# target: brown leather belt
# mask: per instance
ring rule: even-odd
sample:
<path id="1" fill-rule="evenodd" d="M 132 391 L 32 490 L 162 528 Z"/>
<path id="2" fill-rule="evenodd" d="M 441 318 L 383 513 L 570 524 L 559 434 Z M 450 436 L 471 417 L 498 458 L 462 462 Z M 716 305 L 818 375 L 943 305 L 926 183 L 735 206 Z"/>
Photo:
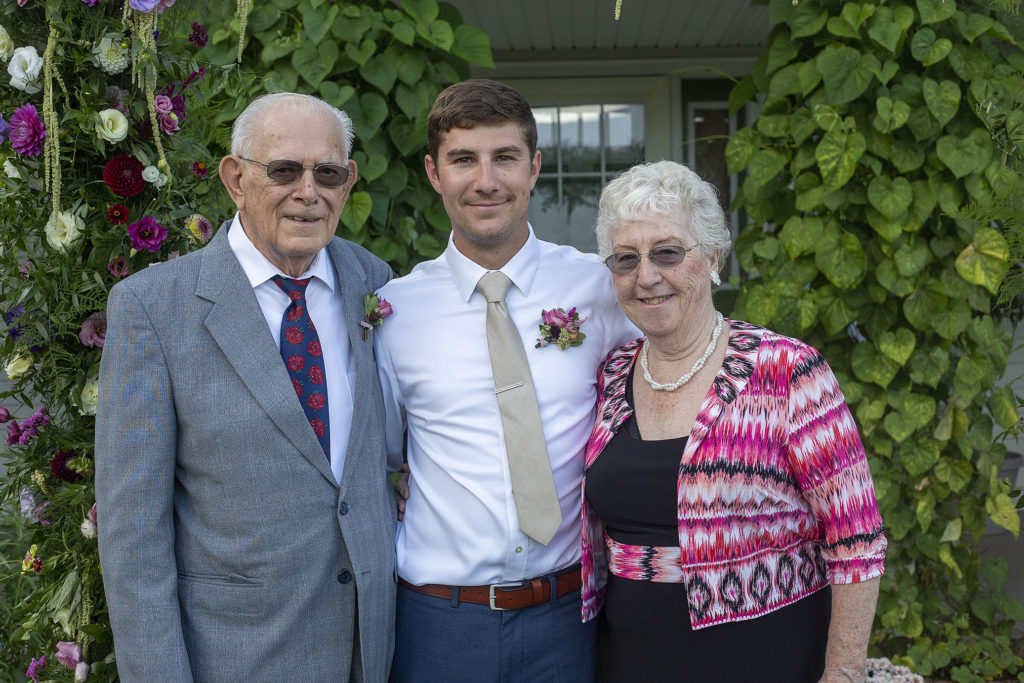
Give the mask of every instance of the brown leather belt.
<path id="1" fill-rule="evenodd" d="M 453 586 L 437 584 L 415 585 L 399 577 L 399 585 L 409 590 L 431 596 L 451 600 L 453 591 L 458 591 L 458 601 L 489 606 L 492 610 L 512 610 L 542 604 L 551 599 L 552 578 L 555 585 L 556 598 L 571 592 L 579 591 L 582 583 L 580 564 L 558 573 L 523 581 L 479 586 Z"/>

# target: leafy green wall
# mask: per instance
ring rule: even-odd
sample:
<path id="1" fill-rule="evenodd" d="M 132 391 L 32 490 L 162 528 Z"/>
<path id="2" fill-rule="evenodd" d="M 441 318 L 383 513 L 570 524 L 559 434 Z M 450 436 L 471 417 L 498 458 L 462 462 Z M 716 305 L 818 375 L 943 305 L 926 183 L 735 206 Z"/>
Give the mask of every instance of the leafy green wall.
<path id="1" fill-rule="evenodd" d="M 1017 420 L 1013 392 L 998 385 L 1012 341 L 993 303 L 1010 264 L 1008 246 L 998 223 L 977 222 L 959 211 L 966 205 L 987 206 L 1016 183 L 1016 175 L 1005 167 L 979 112 L 1021 116 L 1008 93 L 1022 78 L 1024 59 L 1017 41 L 988 2 L 968 0 L 883 0 L 862 2 L 770 0 L 773 32 L 751 75 L 736 86 L 730 100 L 734 111 L 756 96 L 762 110 L 754 126 L 739 131 L 727 144 L 729 172 L 747 171 L 737 201 L 751 219 L 737 241 L 736 253 L 746 274 L 737 303 L 737 316 L 807 340 L 825 353 L 861 427 L 890 544 L 873 637 L 874 648 L 926 675 L 946 675 L 957 681 L 1017 672 L 1024 662 L 1010 651 L 1009 628 L 1024 617 L 1024 608 L 1002 593 L 1008 570 L 1003 559 L 981 561 L 977 547 L 988 519 L 1018 535 L 1020 522 L 1007 482 L 998 479 L 1006 448 L 993 440 L 994 421 L 1005 429 Z"/>
<path id="2" fill-rule="evenodd" d="M 241 70 L 258 78 L 256 85 L 237 88 L 237 101 L 224 107 L 218 116 L 225 148 L 227 127 L 252 96 L 266 89 L 314 93 L 351 115 L 357 138 L 353 154 L 360 176 L 342 214 L 339 235 L 364 245 L 402 274 L 421 261 L 438 255 L 446 243 L 451 224 L 423 170 L 426 141 L 426 117 L 433 102 L 445 85 L 469 78 L 469 63 L 493 67 L 489 39 L 481 30 L 465 24 L 454 6 L 434 0 L 404 0 L 400 5 L 376 0 L 338 3 L 321 0 L 277 0 L 255 3 L 247 18 Z M 214 32 L 203 56 L 216 63 L 230 65 L 237 56 L 240 23 L 229 3 L 211 4 L 211 10 L 221 14 L 220 29 Z"/>

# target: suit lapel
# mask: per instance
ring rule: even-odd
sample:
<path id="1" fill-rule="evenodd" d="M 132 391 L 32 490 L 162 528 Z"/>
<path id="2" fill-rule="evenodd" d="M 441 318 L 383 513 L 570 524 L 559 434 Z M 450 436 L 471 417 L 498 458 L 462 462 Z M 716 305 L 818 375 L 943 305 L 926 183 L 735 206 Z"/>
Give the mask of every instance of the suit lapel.
<path id="1" fill-rule="evenodd" d="M 260 406 L 294 446 L 332 483 L 336 483 L 328 462 L 300 404 L 297 400 L 289 378 L 252 288 L 230 246 L 227 237 L 229 221 L 225 223 L 202 252 L 203 256 L 196 295 L 212 302 L 213 307 L 205 321 L 205 325 L 235 371 Z"/>
<path id="2" fill-rule="evenodd" d="M 346 329 L 356 374 L 353 390 L 353 416 L 344 469 L 340 486 L 343 496 L 356 465 L 355 461 L 366 438 L 370 411 L 367 402 L 377 395 L 372 388 L 376 372 L 372 346 L 372 336 L 363 341 L 361 322 L 364 318 L 364 298 L 369 292 L 366 274 L 362 266 L 342 240 L 336 237 L 327 246 L 339 285 L 339 294 L 342 298 Z"/>

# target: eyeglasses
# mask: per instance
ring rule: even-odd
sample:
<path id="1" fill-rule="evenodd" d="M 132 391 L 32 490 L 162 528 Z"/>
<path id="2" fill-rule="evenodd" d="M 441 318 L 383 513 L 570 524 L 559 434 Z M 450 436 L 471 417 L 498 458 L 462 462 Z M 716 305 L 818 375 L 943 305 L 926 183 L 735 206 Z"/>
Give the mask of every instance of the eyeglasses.
<path id="1" fill-rule="evenodd" d="M 244 157 L 238 157 L 243 160 L 261 165 L 266 168 L 267 176 L 276 183 L 283 184 L 293 183 L 303 175 L 305 169 L 312 169 L 315 182 L 319 185 L 326 188 L 336 188 L 344 185 L 353 173 L 346 167 L 338 164 L 326 163 L 313 166 L 306 166 L 295 160 L 280 159 L 265 163 Z"/>
<path id="2" fill-rule="evenodd" d="M 697 247 L 688 248 L 678 245 L 663 245 L 650 250 L 647 254 L 648 259 L 658 268 L 669 268 L 677 266 L 683 262 L 687 253 Z M 605 259 L 604 263 L 613 274 L 622 275 L 632 273 L 640 265 L 641 255 L 636 252 L 627 251 L 612 254 Z"/>

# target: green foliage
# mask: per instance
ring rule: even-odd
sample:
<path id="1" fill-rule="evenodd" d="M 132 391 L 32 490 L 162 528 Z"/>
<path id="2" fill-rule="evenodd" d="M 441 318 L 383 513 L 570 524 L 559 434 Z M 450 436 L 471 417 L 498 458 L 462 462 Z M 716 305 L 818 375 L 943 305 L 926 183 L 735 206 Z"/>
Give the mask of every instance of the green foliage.
<path id="1" fill-rule="evenodd" d="M 399 6 L 382 0 L 336 3 L 321 0 L 278 0 L 255 4 L 249 16 L 241 68 L 263 76 L 259 89 L 307 92 L 319 95 L 351 116 L 357 138 L 352 157 L 359 168 L 359 179 L 341 216 L 339 235 L 366 246 L 401 274 L 420 261 L 437 256 L 446 244 L 450 223 L 426 177 L 423 162 L 426 144 L 426 119 L 430 108 L 443 86 L 468 78 L 468 63 L 493 67 L 489 38 L 477 28 L 464 24 L 455 7 L 435 0 L 405 0 Z M 222 28 L 213 33 L 205 54 L 214 62 L 228 63 L 235 59 L 239 22 L 228 14 L 232 9 L 224 3 L 210 10 L 222 13 Z M 225 129 L 249 99 L 248 94 L 217 113 L 216 122 Z"/>
<path id="2" fill-rule="evenodd" d="M 154 43 L 155 15 L 125 9 L 126 3 L 30 2 L 23 7 L 6 0 L 0 3 L 0 22 L 16 48 L 34 48 L 47 63 L 38 76 L 38 88 L 20 89 L 4 81 L 0 91 L 0 112 L 8 122 L 16 109 L 31 104 L 46 124 L 47 150 L 16 150 L 8 139 L 0 145 L 0 285 L 0 360 L 13 384 L 1 397 L 8 438 L 0 503 L 0 680 L 20 680 L 32 658 L 47 657 L 40 679 L 73 681 L 74 673 L 54 658 L 58 641 L 77 643 L 91 669 L 89 680 L 116 680 L 112 639 L 104 599 L 93 521 L 92 461 L 98 372 L 108 291 L 120 277 L 184 253 L 205 242 L 200 214 L 218 219 L 228 214 L 217 178 L 213 118 L 228 89 L 245 89 L 235 72 L 202 69 L 188 40 L 194 16 L 179 4 L 160 15 L 158 36 Z M 145 169 L 132 197 L 117 195 L 103 177 L 108 161 L 119 154 L 134 157 Z M 129 61 L 102 61 L 93 50 L 111 34 Z M 45 407 L 49 421 L 34 436 L 18 438 L 31 412 Z M 52 230 L 53 207 L 80 231 L 75 238 Z M 133 235 L 144 217 L 158 226 L 145 244 Z M 154 103 L 160 94 L 174 99 L 171 111 L 155 111 Z M 97 130 L 101 114 L 116 122 L 104 139 Z M 92 319 L 93 334 L 83 334 L 84 322 Z"/>
<path id="3" fill-rule="evenodd" d="M 998 560 L 980 561 L 977 545 L 988 519 L 1018 535 L 1021 522 L 1007 483 L 998 479 L 1006 448 L 993 440 L 993 418 L 1004 429 L 1016 420 L 1016 406 L 1006 389 L 995 386 L 1005 367 L 1011 336 L 1000 327 L 995 295 L 1019 252 L 1019 202 L 992 221 L 990 211 L 1019 178 L 1003 166 L 1007 147 L 1020 148 L 1024 126 L 1019 97 L 1024 66 L 1017 40 L 988 2 L 969 0 L 886 0 L 859 2 L 770 0 L 773 27 L 766 51 L 729 101 L 734 111 L 756 94 L 762 109 L 755 125 L 732 136 L 726 151 L 730 173 L 747 172 L 737 200 L 752 220 L 737 239 L 736 255 L 748 275 L 737 301 L 737 316 L 807 340 L 822 351 L 838 375 L 865 442 L 890 545 L 873 638 L 874 647 L 922 674 L 970 680 L 1019 672 L 1024 662 L 1010 650 L 1009 629 L 1024 609 L 1002 593 L 1007 571 Z M 970 203 L 976 209 L 973 217 L 960 210 Z"/>

